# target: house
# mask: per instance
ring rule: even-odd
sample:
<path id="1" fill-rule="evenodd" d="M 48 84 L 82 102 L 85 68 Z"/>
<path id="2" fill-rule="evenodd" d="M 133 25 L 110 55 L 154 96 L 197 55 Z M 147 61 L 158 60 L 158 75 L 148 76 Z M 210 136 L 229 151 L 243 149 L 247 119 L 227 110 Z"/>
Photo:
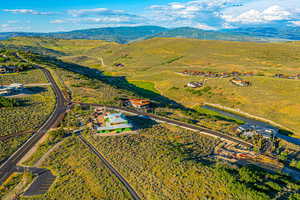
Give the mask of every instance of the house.
<path id="1" fill-rule="evenodd" d="M 142 99 L 128 99 L 126 104 L 132 106 L 132 107 L 141 109 L 144 108 L 149 108 L 151 104 L 151 101 L 150 100 Z"/>
<path id="2" fill-rule="evenodd" d="M 129 123 L 125 116 L 121 113 L 106 113 L 103 117 L 104 121 L 103 125 L 104 126 L 96 127 L 97 132 L 100 133 L 110 133 L 114 132 L 119 133 L 126 131 L 131 131 L 133 127 L 133 125 Z"/>
<path id="3" fill-rule="evenodd" d="M 18 94 L 22 92 L 24 88 L 25 87 L 21 84 L 15 83 L 13 84 L 12 84 L 8 86 L 0 86 L 0 96 L 5 96 Z"/>
<path id="4" fill-rule="evenodd" d="M 249 86 L 252 84 L 248 81 L 246 81 L 240 78 L 234 78 L 230 80 L 231 82 L 232 83 L 238 86 L 244 87 Z"/>
<path id="5" fill-rule="evenodd" d="M 20 67 L 16 66 L 6 66 L 8 72 L 11 73 L 16 73 L 20 71 Z"/>
<path id="6" fill-rule="evenodd" d="M 186 85 L 191 88 L 198 88 L 203 86 L 203 83 L 201 82 L 190 82 Z"/>
<path id="7" fill-rule="evenodd" d="M 11 73 L 16 73 L 20 71 L 20 68 L 17 66 L 0 66 L 0 74 Z"/>
<path id="8" fill-rule="evenodd" d="M 242 125 L 237 128 L 237 132 L 247 137 L 251 137 L 255 135 L 260 135 L 264 137 L 265 138 L 270 138 L 274 137 L 278 134 L 279 130 L 273 127 L 268 127 L 251 124 L 245 124 L 243 125 Z"/>
<path id="9" fill-rule="evenodd" d="M 117 63 L 113 65 L 116 67 L 124 67 L 125 65 L 121 63 Z"/>

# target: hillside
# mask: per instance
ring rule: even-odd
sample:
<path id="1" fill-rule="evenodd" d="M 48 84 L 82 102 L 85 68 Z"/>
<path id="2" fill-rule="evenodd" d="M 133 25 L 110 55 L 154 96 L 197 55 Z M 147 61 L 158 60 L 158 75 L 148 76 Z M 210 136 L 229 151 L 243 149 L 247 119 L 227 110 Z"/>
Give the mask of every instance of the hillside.
<path id="1" fill-rule="evenodd" d="M 299 128 L 300 114 L 296 111 L 300 109 L 298 101 L 300 97 L 296 91 L 300 86 L 300 80 L 295 80 L 272 78 L 275 74 L 280 73 L 290 75 L 300 74 L 299 60 L 300 56 L 300 42 L 274 43 L 264 43 L 217 41 L 207 41 L 192 39 L 168 38 L 155 38 L 136 42 L 124 45 L 99 41 L 46 39 L 34 38 L 16 38 L 10 41 L 2 42 L 6 44 L 37 46 L 61 52 L 66 55 L 59 57 L 65 61 L 98 69 L 112 76 L 125 76 L 129 82 L 139 87 L 153 88 L 151 90 L 193 109 L 204 103 L 213 103 L 241 110 L 250 114 L 272 120 L 300 135 Z M 234 71 L 247 72 L 253 72 L 255 76 L 244 78 L 252 83 L 252 87 L 236 87 L 229 82 L 230 78 L 219 79 L 187 76 L 182 76 L 177 73 L 185 70 L 191 70 L 221 72 L 230 72 Z M 191 81 L 204 81 L 206 78 L 206 86 L 210 88 L 209 92 L 194 92 L 184 86 Z M 114 67 L 115 63 L 122 63 L 126 67 Z M 100 57 L 104 60 L 104 67 L 101 62 Z"/>
<path id="2" fill-rule="evenodd" d="M 215 40 L 236 41 L 242 41 L 263 42 L 267 42 L 284 41 L 280 39 L 276 39 L 276 35 L 273 35 L 273 38 L 269 37 L 269 38 L 261 36 L 262 37 L 254 37 L 249 34 L 231 34 L 230 32 L 226 33 L 224 33 L 216 31 L 210 31 L 202 30 L 194 28 L 186 27 L 181 27 L 183 28 L 178 28 L 170 29 L 160 33 L 152 35 L 147 38 L 165 37 L 174 38 L 188 38 L 204 40 Z"/>
<path id="3" fill-rule="evenodd" d="M 230 33 L 226 33 L 215 31 L 207 31 L 199 29 L 187 27 L 176 28 L 170 29 L 165 28 L 156 26 L 138 26 L 136 27 L 120 27 L 102 28 L 98 28 L 82 30 L 77 30 L 68 32 L 46 33 L 25 33 L 21 32 L 5 33 L 0 33 L 0 40 L 8 39 L 14 37 L 46 37 L 50 38 L 71 39 L 103 40 L 123 44 L 129 43 L 134 41 L 152 38 L 161 37 L 168 37 L 191 38 L 205 40 L 217 40 L 240 41 L 265 42 L 283 41 L 285 40 L 280 39 L 275 35 L 269 38 L 265 37 L 254 37 L 247 34 Z"/>

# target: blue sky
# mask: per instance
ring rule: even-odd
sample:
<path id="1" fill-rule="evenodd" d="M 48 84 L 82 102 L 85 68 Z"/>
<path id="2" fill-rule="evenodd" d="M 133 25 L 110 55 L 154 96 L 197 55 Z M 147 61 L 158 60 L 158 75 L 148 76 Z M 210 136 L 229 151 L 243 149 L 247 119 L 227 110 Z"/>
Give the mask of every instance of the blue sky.
<path id="1" fill-rule="evenodd" d="M 128 26 L 149 25 L 155 25 L 167 27 L 178 27 L 187 26 L 210 30 L 214 30 L 226 28 L 232 28 L 249 26 L 276 25 L 300 26 L 300 5 L 299 0 L 193 0 L 189 1 L 185 0 L 117 0 L 112 1 L 102 0 L 61 0 L 57 1 L 51 0 L 15 0 L 1 2 L 0 15 L 0 32 L 18 31 L 33 32 L 44 32 L 67 31 L 79 29 L 102 27 Z"/>

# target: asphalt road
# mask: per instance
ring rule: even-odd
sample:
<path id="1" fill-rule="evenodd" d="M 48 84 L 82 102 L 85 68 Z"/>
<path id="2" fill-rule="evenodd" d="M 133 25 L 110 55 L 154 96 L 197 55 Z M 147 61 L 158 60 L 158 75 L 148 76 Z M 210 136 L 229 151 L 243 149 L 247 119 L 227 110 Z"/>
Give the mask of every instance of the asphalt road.
<path id="1" fill-rule="evenodd" d="M 130 185 L 116 169 L 100 154 L 94 146 L 87 141 L 80 135 L 79 136 L 80 140 L 89 148 L 91 152 L 95 154 L 103 163 L 111 172 L 111 173 L 115 175 L 119 180 L 126 188 L 131 195 L 134 200 L 139 200 L 141 199 L 135 191 Z"/>
<path id="2" fill-rule="evenodd" d="M 16 169 L 19 172 L 30 172 L 35 175 L 37 176 L 34 180 L 33 182 L 28 189 L 24 192 L 23 196 L 32 196 L 41 195 L 47 192 L 50 187 L 54 181 L 56 177 L 52 174 L 50 170 L 42 168 L 28 167 L 21 167 L 17 166 Z"/>
<path id="3" fill-rule="evenodd" d="M 38 67 L 42 70 L 50 83 L 56 97 L 56 104 L 54 112 L 51 115 L 48 119 L 37 132 L 36 132 L 11 156 L 0 166 L 0 186 L 16 169 L 16 165 L 44 135 L 49 129 L 56 126 L 63 117 L 67 109 L 67 103 L 63 95 L 55 81 L 48 70 L 44 68 Z"/>
<path id="4" fill-rule="evenodd" d="M 166 118 L 152 114 L 134 110 L 132 109 L 118 107 L 108 106 L 97 104 L 92 104 L 80 103 L 80 105 L 95 106 L 100 106 L 105 107 L 108 109 L 124 112 L 130 113 L 132 114 L 144 116 L 148 117 L 153 120 L 163 123 L 165 123 L 177 126 L 186 129 L 199 132 L 203 134 L 209 135 L 213 137 L 215 137 L 228 141 L 243 145 L 244 146 L 249 147 L 253 147 L 253 145 L 252 144 L 235 137 L 230 136 L 220 132 L 201 127 L 193 125 L 178 121 Z"/>

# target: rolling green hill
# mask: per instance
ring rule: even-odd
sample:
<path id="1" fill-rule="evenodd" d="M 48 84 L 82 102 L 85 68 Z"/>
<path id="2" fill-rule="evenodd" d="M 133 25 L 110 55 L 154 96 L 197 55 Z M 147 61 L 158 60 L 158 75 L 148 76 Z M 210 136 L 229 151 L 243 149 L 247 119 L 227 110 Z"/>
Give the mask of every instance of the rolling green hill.
<path id="1" fill-rule="evenodd" d="M 231 34 L 230 32 L 226 33 L 224 33 L 216 31 L 210 31 L 202 30 L 194 28 L 187 27 L 183 27 L 181 28 L 177 28 L 171 29 L 152 35 L 148 38 L 162 37 L 179 38 L 189 38 L 205 40 L 216 40 L 237 41 L 242 41 L 263 42 L 267 42 L 284 41 L 280 39 L 276 39 L 276 35 L 272 38 L 262 37 L 254 37 L 248 34 Z"/>
<path id="2" fill-rule="evenodd" d="M 300 74 L 300 42 L 264 43 L 217 41 L 175 38 L 154 38 L 135 42 L 128 44 L 119 44 L 100 41 L 47 39 L 35 38 L 16 38 L 10 41 L 4 41 L 5 44 L 24 45 L 50 49 L 66 54 L 59 57 L 65 61 L 98 69 L 112 76 L 125 76 L 130 82 L 138 87 L 146 85 L 151 86 L 151 90 L 178 102 L 187 107 L 194 108 L 205 103 L 212 103 L 240 110 L 250 114 L 272 120 L 300 136 L 300 114 L 296 111 L 300 110 L 299 98 L 300 80 L 295 80 L 272 78 L 275 74 L 280 73 L 291 75 Z M 203 77 L 182 76 L 177 73 L 185 70 L 192 70 L 222 72 L 238 71 L 243 72 L 253 72 L 256 76 L 244 78 L 252 83 L 252 87 L 236 87 L 229 82 L 230 78 L 218 79 L 206 78 L 206 86 L 211 88 L 208 93 L 192 92 L 184 86 L 191 81 L 204 81 Z M 114 63 L 122 63 L 126 67 L 115 67 Z M 100 62 L 102 57 L 104 62 Z"/>
<path id="3" fill-rule="evenodd" d="M 14 37 L 46 37 L 50 38 L 71 39 L 103 40 L 123 44 L 129 43 L 134 41 L 158 37 L 169 37 L 190 38 L 206 40 L 217 40 L 240 41 L 265 42 L 285 41 L 281 39 L 277 39 L 276 35 L 272 35 L 272 38 L 262 37 L 254 37 L 248 34 L 236 34 L 238 33 L 231 34 L 230 32 L 226 33 L 215 31 L 207 31 L 199 29 L 187 27 L 176 28 L 170 29 L 157 26 L 139 26 L 135 27 L 120 27 L 102 28 L 98 28 L 82 30 L 78 30 L 67 32 L 45 33 L 25 33 L 21 32 L 5 33 L 0 33 L 0 39 L 8 39 Z"/>

